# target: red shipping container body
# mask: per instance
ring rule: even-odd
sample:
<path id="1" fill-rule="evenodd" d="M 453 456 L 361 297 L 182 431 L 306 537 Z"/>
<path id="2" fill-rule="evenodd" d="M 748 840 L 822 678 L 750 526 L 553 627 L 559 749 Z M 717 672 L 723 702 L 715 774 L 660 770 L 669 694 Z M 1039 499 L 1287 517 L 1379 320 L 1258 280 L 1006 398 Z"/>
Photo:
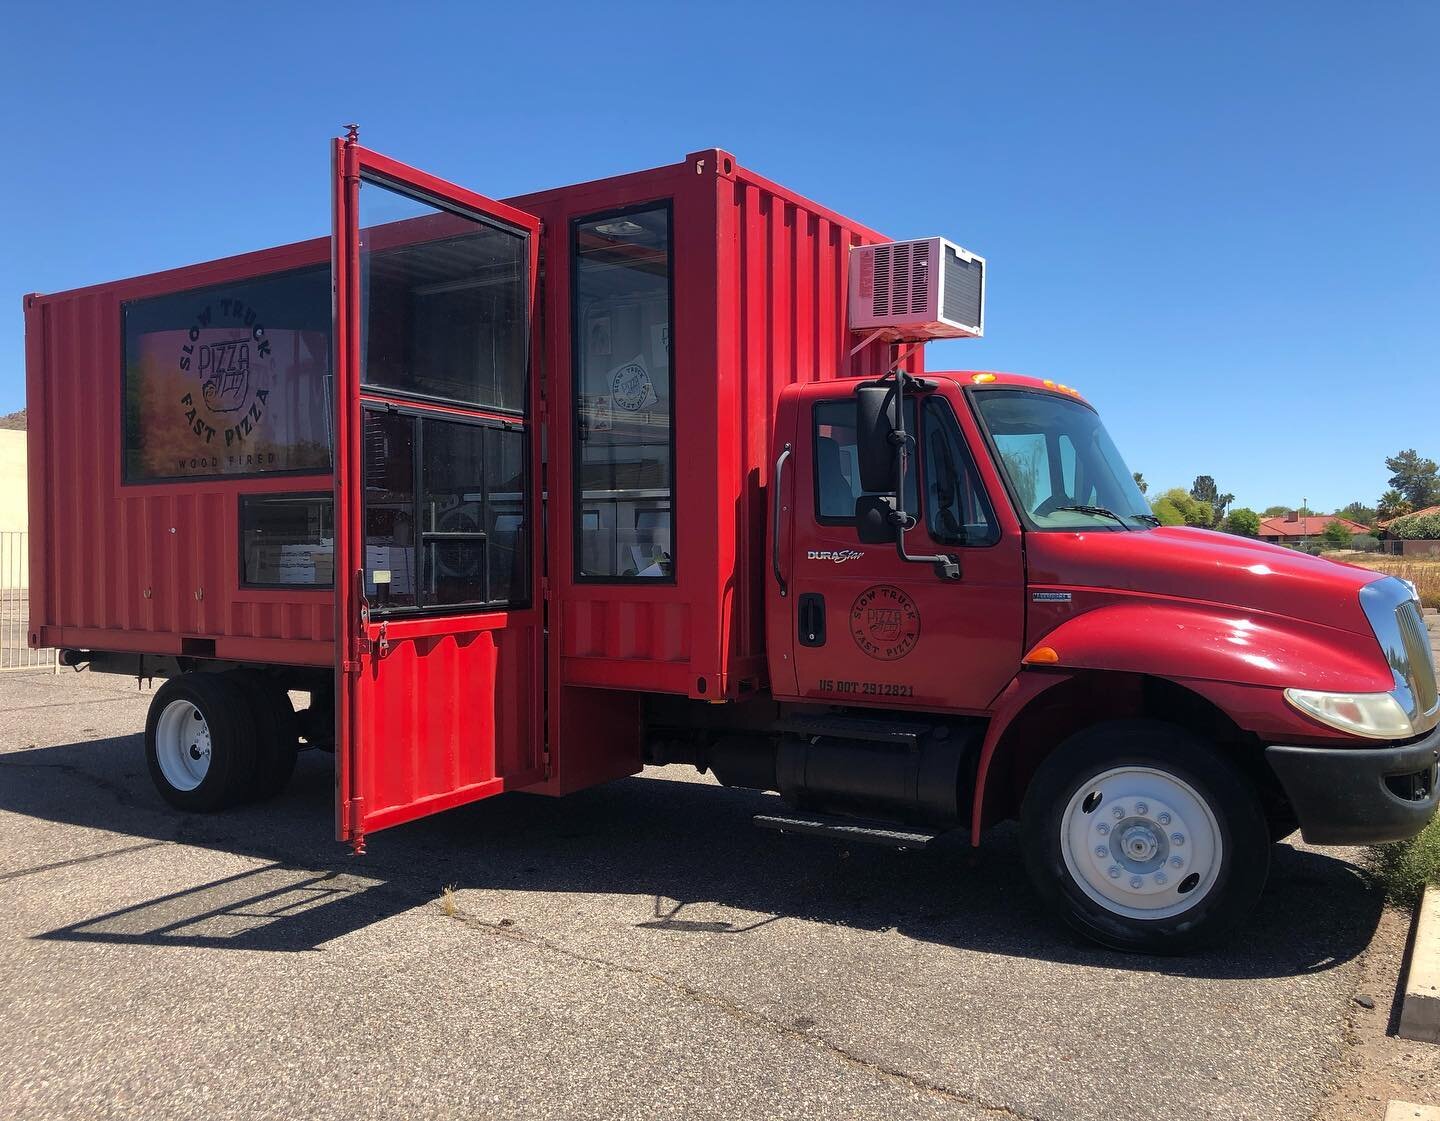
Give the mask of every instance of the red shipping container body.
<path id="1" fill-rule="evenodd" d="M 788 384 L 884 371 L 891 351 L 878 342 L 853 355 L 845 313 L 849 249 L 884 237 L 739 167 L 727 152 L 706 149 L 670 166 L 506 200 L 543 223 L 539 345 L 531 359 L 532 450 L 548 449 L 543 478 L 545 524 L 531 535 L 538 597 L 548 597 L 548 779 L 542 789 L 566 792 L 640 768 L 640 693 L 658 691 L 709 699 L 733 698 L 765 687 L 763 571 L 769 446 L 777 395 Z M 336 482 L 330 470 L 126 484 L 122 461 L 122 308 L 131 301 L 330 263 L 331 241 L 323 238 L 114 283 L 25 300 L 32 516 L 32 644 L 44 646 L 313 666 L 334 664 L 335 605 L 332 589 L 242 587 L 239 514 L 242 495 L 328 491 Z M 575 223 L 651 207 L 667 207 L 670 214 L 673 436 L 673 579 L 640 583 L 577 578 L 576 351 L 572 310 Z"/>

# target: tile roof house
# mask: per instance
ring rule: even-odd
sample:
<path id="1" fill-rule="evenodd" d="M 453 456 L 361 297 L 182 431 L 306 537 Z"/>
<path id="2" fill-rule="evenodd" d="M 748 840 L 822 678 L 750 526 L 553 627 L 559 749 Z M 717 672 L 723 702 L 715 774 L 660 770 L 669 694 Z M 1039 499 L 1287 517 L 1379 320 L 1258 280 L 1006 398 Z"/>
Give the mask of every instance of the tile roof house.
<path id="1" fill-rule="evenodd" d="M 1378 522 L 1378 527 L 1381 531 L 1388 529 L 1389 525 L 1400 517 L 1405 517 L 1440 514 L 1440 505 L 1434 505 L 1412 511 L 1408 514 L 1400 515 Z"/>
<path id="2" fill-rule="evenodd" d="M 1276 543 L 1291 543 L 1322 536 L 1326 526 L 1333 522 L 1338 522 L 1354 534 L 1370 533 L 1369 527 L 1346 518 L 1333 515 L 1312 515 L 1301 518 L 1295 511 L 1286 515 L 1261 519 L 1258 537 Z"/>

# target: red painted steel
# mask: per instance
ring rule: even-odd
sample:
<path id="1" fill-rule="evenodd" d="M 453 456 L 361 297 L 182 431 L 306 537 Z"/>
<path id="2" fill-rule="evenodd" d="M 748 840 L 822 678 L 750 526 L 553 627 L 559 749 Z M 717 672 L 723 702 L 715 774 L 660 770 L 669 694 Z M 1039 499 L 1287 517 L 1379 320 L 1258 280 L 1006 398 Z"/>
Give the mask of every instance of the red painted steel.
<path id="1" fill-rule="evenodd" d="M 31 521 L 31 632 L 34 645 L 181 654 L 185 638 L 214 639 L 216 656 L 324 666 L 332 662 L 333 598 L 328 590 L 241 588 L 239 571 L 238 498 L 243 494 L 330 490 L 331 474 L 237 477 L 178 483 L 123 484 L 121 472 L 121 305 L 127 301 L 323 263 L 328 242 L 313 241 L 51 296 L 28 296 L 25 301 Z"/>
<path id="2" fill-rule="evenodd" d="M 524 234 L 529 255 L 524 307 L 528 324 L 535 325 L 539 221 L 532 216 L 362 148 L 352 138 L 334 143 L 334 336 L 336 344 L 336 559 L 335 632 L 343 639 L 336 669 L 337 757 L 341 762 L 337 792 L 337 835 L 363 852 L 365 834 L 514 788 L 528 786 L 543 778 L 541 743 L 542 663 L 541 580 L 532 566 L 531 607 L 459 611 L 419 618 L 373 616 L 364 598 L 365 538 L 360 480 L 362 403 L 389 400 L 362 387 L 361 237 L 359 195 L 363 183 L 379 182 L 386 188 L 504 222 Z M 416 244 L 472 227 L 469 219 L 431 218 L 385 225 L 371 247 Z M 486 417 L 489 410 L 411 403 L 407 406 L 422 415 Z M 533 459 L 527 476 L 533 510 L 538 463 Z M 539 388 L 532 377 L 527 417 L 535 414 Z"/>
<path id="3" fill-rule="evenodd" d="M 767 579 L 772 688 L 776 696 L 858 706 L 984 714 L 1013 677 L 1021 659 L 1025 615 L 1025 569 L 1021 527 L 993 470 L 980 472 L 1001 529 L 998 542 L 985 546 L 931 546 L 922 525 L 906 538 L 911 552 L 943 551 L 959 558 L 963 580 L 938 580 L 932 566 L 902 560 L 893 545 L 862 544 L 853 525 L 821 525 L 816 512 L 813 408 L 821 400 L 852 400 L 857 381 L 791 387 L 781 395 L 780 416 L 793 448 L 784 491 L 790 529 L 781 550 L 788 587 L 784 597 L 774 579 Z M 799 643 L 798 602 L 806 594 L 824 597 L 828 638 L 822 646 Z M 981 436 L 957 383 L 945 377 L 933 394 L 950 402 L 968 448 L 983 447 Z M 872 612 L 895 618 L 897 655 L 878 654 L 865 635 Z"/>

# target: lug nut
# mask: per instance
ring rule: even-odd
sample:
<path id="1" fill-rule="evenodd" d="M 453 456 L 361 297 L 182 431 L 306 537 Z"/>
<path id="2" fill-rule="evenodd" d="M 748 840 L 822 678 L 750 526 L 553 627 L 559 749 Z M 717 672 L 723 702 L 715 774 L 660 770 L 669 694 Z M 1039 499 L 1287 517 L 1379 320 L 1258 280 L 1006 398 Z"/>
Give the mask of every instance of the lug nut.
<path id="1" fill-rule="evenodd" d="M 1125 816 L 1123 808 L 1117 805 L 1112 812 L 1113 817 L 1118 820 L 1123 818 Z"/>
<path id="2" fill-rule="evenodd" d="M 1097 825 L 1097 832 L 1102 835 L 1107 835 L 1110 831 L 1110 827 L 1108 823 L 1102 822 Z"/>
<path id="3" fill-rule="evenodd" d="M 1174 845 L 1179 846 L 1183 845 L 1185 842 L 1184 834 L 1177 832 L 1170 834 L 1170 839 Z"/>
<path id="4" fill-rule="evenodd" d="M 1148 812 L 1148 804 L 1144 802 L 1138 802 L 1135 807 L 1135 812 L 1137 816 L 1145 816 Z"/>
<path id="5" fill-rule="evenodd" d="M 1111 865 L 1108 870 L 1109 877 L 1117 880 L 1121 875 L 1121 870 L 1119 866 L 1115 865 Z"/>
<path id="6" fill-rule="evenodd" d="M 1138 876 L 1132 876 L 1129 882 L 1131 887 L 1138 890 L 1142 885 L 1142 879 Z"/>
<path id="7" fill-rule="evenodd" d="M 1162 825 L 1168 825 L 1171 821 L 1171 815 L 1167 812 L 1162 812 L 1157 815 L 1157 821 Z"/>
<path id="8" fill-rule="evenodd" d="M 1170 862 L 1171 866 L 1177 869 L 1183 867 L 1184 861 L 1180 856 L 1174 856 Z"/>
<path id="9" fill-rule="evenodd" d="M 1163 872 L 1156 872 L 1154 876 L 1154 882 L 1158 885 L 1164 885 L 1167 881 L 1167 875 Z"/>
<path id="10" fill-rule="evenodd" d="M 1099 858 L 1105 858 L 1109 853 L 1107 846 L 1097 846 L 1095 850 L 1095 855 Z"/>

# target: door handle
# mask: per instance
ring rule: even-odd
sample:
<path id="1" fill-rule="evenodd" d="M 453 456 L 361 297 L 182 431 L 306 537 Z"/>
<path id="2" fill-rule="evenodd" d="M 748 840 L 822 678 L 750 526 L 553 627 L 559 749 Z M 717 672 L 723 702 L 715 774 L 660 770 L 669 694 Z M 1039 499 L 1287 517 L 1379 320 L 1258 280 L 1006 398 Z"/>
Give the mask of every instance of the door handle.
<path id="1" fill-rule="evenodd" d="M 787 443 L 777 459 L 772 477 L 772 565 L 775 578 L 782 598 L 788 596 L 788 587 L 781 572 L 780 538 L 782 515 L 782 484 L 785 465 L 791 454 L 791 445 Z"/>
<path id="2" fill-rule="evenodd" d="M 801 593 L 798 602 L 798 640 L 800 645 L 808 647 L 818 647 L 826 644 L 826 624 L 825 603 L 823 595 L 816 593 Z"/>

